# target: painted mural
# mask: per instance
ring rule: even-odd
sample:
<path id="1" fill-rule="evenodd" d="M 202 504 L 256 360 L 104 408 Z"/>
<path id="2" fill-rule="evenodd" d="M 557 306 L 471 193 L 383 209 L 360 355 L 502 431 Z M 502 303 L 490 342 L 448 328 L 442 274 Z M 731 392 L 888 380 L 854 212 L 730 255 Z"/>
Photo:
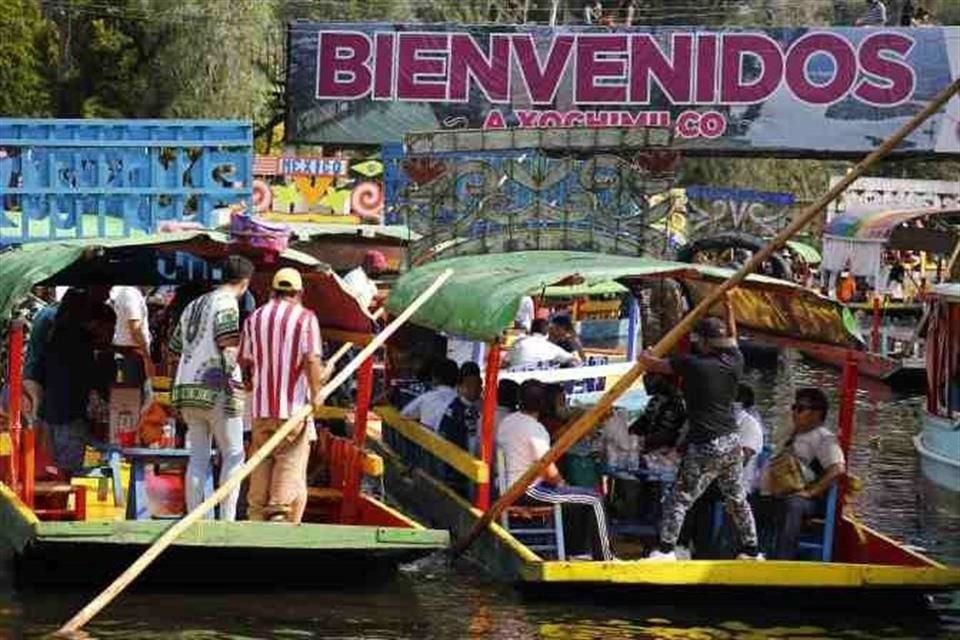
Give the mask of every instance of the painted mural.
<path id="1" fill-rule="evenodd" d="M 382 177 L 384 164 L 378 159 L 349 159 L 336 157 L 272 156 L 256 156 L 254 163 L 254 207 L 258 214 L 266 219 L 287 222 L 304 222 L 381 224 L 383 218 L 384 200 Z"/>
<path id="2" fill-rule="evenodd" d="M 394 155 L 387 146 L 384 151 L 385 183 L 388 206 L 385 217 L 386 224 L 404 224 L 423 237 L 409 248 L 414 263 L 440 256 L 546 249 L 565 249 L 634 255 L 661 250 L 664 232 L 653 227 L 665 222 L 673 211 L 673 199 L 660 196 L 673 186 L 678 155 L 667 149 L 646 150 L 633 154 L 602 153 L 585 157 L 554 157 L 538 151 L 469 152 L 419 156 Z"/>
<path id="3" fill-rule="evenodd" d="M 693 185 L 686 188 L 688 227 L 687 231 L 688 239 L 695 240 L 726 232 L 741 232 L 760 237 L 772 237 L 790 223 L 790 210 L 795 201 L 794 195 L 789 193 L 766 192 L 747 189 Z"/>

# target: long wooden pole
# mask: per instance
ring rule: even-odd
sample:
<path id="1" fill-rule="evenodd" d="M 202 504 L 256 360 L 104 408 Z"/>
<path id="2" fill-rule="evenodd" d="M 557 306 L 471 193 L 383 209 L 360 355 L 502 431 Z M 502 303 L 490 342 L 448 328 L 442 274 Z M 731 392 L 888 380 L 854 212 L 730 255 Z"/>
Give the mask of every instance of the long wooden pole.
<path id="1" fill-rule="evenodd" d="M 824 195 L 806 209 L 733 275 L 710 293 L 657 343 L 651 351 L 654 356 L 662 357 L 730 290 L 738 285 L 839 195 L 870 166 L 884 157 L 931 116 L 942 108 L 960 89 L 959 79 L 944 90 L 920 112 L 875 150 L 862 160 Z M 549 465 L 557 461 L 566 451 L 594 428 L 618 398 L 632 386 L 644 371 L 642 364 L 636 363 L 596 404 L 573 423 L 538 462 L 530 466 L 526 471 L 475 524 L 468 534 L 454 544 L 453 553 L 458 554 L 466 550 L 487 526 L 501 514 L 504 509 L 515 502 Z"/>
<path id="2" fill-rule="evenodd" d="M 289 433 L 312 414 L 312 406 L 306 406 L 288 419 L 254 455 L 225 483 L 200 505 L 165 531 L 155 542 L 108 587 L 57 631 L 58 635 L 75 633 L 114 599 L 156 559 L 164 550 L 206 513 L 210 511 L 241 483 L 286 437 Z M 322 401 L 347 380 L 360 365 L 369 358 L 429 299 L 434 295 L 454 272 L 448 268 L 438 278 L 380 333 L 329 382 L 322 387 L 320 394 Z"/>

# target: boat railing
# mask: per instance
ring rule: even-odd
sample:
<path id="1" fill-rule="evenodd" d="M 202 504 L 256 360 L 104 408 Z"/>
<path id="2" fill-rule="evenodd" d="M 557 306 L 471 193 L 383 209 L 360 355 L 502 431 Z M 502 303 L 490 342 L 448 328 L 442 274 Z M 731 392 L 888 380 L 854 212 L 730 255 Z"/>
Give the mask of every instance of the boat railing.
<path id="1" fill-rule="evenodd" d="M 474 486 L 490 483 L 491 472 L 489 465 L 420 423 L 404 416 L 395 407 L 381 406 L 374 409 L 382 421 L 381 431 L 383 443 L 392 449 L 404 462 L 449 485 L 462 496 L 469 499 L 477 506 L 479 495 Z"/>

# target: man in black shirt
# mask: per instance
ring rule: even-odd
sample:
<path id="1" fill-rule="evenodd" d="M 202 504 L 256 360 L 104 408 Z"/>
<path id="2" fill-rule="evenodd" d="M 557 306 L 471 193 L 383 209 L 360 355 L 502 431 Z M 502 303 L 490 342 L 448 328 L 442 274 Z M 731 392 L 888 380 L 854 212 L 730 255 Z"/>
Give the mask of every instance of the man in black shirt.
<path id="1" fill-rule="evenodd" d="M 733 410 L 733 403 L 743 368 L 743 357 L 737 346 L 736 322 L 728 298 L 725 304 L 726 322 L 710 317 L 699 322 L 696 330 L 700 352 L 694 355 L 676 356 L 669 359 L 656 358 L 645 352 L 638 357 L 648 372 L 682 376 L 689 428 L 687 438 L 688 446 L 678 471 L 677 478 L 664 508 L 660 532 L 660 548 L 651 555 L 651 559 L 676 560 L 674 549 L 687 512 L 712 482 L 716 481 L 732 520 L 740 536 L 740 559 L 760 559 L 755 521 L 742 484 L 742 457 L 740 440 Z"/>

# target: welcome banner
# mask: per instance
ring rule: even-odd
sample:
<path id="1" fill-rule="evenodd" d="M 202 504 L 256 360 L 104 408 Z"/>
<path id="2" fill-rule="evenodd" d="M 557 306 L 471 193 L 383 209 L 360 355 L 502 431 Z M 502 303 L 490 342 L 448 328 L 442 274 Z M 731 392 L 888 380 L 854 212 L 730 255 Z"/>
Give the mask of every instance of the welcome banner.
<path id="1" fill-rule="evenodd" d="M 296 142 L 319 144 L 376 144 L 399 141 L 405 133 L 455 128 L 671 126 L 679 145 L 739 153 L 862 154 L 898 128 L 960 74 L 960 27 L 903 29 L 848 28 L 711 31 L 683 27 L 619 29 L 580 27 L 483 26 L 359 23 L 327 24 L 292 23 L 290 27 L 288 136 Z M 960 154 L 960 100 L 954 98 L 945 113 L 938 114 L 903 144 L 900 152 Z"/>

